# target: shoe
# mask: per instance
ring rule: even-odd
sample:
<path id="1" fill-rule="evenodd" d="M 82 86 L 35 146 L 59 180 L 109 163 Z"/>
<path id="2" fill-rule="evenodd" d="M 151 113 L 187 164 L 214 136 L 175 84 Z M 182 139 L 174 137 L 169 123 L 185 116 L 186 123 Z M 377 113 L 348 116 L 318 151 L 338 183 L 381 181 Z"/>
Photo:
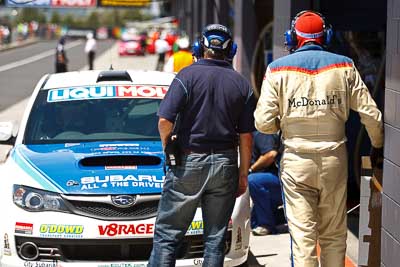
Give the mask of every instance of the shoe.
<path id="1" fill-rule="evenodd" d="M 277 225 L 276 227 L 277 233 L 281 234 L 284 233 L 288 233 L 289 231 L 287 223 L 285 223 L 283 224 Z"/>
<path id="2" fill-rule="evenodd" d="M 266 228 L 261 226 L 258 226 L 252 230 L 253 235 L 260 236 L 262 236 L 267 235 L 271 233 L 271 231 Z"/>

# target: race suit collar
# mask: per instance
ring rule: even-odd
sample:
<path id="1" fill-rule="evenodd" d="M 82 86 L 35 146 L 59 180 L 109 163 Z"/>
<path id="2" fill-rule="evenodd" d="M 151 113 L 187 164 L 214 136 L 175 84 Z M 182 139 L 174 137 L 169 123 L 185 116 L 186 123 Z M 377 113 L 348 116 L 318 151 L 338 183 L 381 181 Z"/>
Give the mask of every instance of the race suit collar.
<path id="1" fill-rule="evenodd" d="M 297 49 L 295 52 L 307 51 L 312 50 L 323 50 L 325 49 L 321 46 L 316 44 L 307 44 Z"/>

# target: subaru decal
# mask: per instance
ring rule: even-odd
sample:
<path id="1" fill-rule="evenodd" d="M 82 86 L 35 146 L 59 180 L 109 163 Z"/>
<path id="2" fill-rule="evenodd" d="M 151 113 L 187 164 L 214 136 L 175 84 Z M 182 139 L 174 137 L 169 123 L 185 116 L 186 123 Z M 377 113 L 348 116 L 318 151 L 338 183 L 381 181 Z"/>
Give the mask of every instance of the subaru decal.
<path id="1" fill-rule="evenodd" d="M 114 206 L 123 208 L 127 208 L 132 206 L 135 205 L 137 197 L 135 196 L 137 195 L 132 196 L 128 195 L 116 195 L 118 196 L 113 196 L 111 197 L 112 203 Z"/>

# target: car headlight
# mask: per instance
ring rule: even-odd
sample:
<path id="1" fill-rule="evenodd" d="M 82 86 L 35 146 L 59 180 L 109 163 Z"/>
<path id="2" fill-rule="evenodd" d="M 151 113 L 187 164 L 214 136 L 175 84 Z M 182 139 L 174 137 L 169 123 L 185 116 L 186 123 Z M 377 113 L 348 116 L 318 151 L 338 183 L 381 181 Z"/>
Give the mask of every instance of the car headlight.
<path id="1" fill-rule="evenodd" d="M 20 185 L 14 185 L 13 192 L 13 202 L 19 207 L 29 211 L 58 211 L 67 212 L 69 211 L 65 203 L 60 194 L 43 190 L 33 188 Z"/>

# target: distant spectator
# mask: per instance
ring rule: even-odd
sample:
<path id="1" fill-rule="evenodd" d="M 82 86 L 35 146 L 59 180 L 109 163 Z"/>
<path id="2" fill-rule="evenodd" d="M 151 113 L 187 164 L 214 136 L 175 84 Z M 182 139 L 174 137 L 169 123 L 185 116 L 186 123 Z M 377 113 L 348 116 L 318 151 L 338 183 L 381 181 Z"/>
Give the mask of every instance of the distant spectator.
<path id="1" fill-rule="evenodd" d="M 173 54 L 168 60 L 164 67 L 164 71 L 169 72 L 178 72 L 185 67 L 191 65 L 193 62 L 193 58 L 192 54 L 189 50 L 190 44 L 188 38 L 184 37 L 179 39 L 175 42 L 178 48 L 178 51 Z"/>
<path id="2" fill-rule="evenodd" d="M 3 43 L 7 44 L 11 43 L 11 30 L 9 26 L 7 25 L 5 25 L 3 31 Z"/>
<path id="3" fill-rule="evenodd" d="M 170 49 L 170 46 L 166 40 L 162 38 L 160 38 L 155 41 L 155 50 L 158 55 L 158 59 L 156 69 L 157 70 L 162 71 L 165 63 L 165 59 L 166 51 L 167 53 Z"/>
<path id="4" fill-rule="evenodd" d="M 67 39 L 63 36 L 62 36 L 59 41 L 56 48 L 55 61 L 55 72 L 58 73 L 63 72 L 67 72 L 67 66 L 68 60 L 66 56 L 65 49 L 65 39 Z"/>
<path id="5" fill-rule="evenodd" d="M 140 44 L 144 55 L 146 53 L 147 49 L 147 41 L 148 35 L 147 37 L 147 32 L 141 32 L 140 35 Z"/>
<path id="6" fill-rule="evenodd" d="M 95 53 L 97 48 L 96 41 L 93 35 L 93 33 L 88 33 L 86 37 L 87 37 L 87 39 L 85 47 L 85 53 L 87 54 L 88 60 L 89 70 L 93 70 L 93 65 L 95 57 Z"/>
<path id="7" fill-rule="evenodd" d="M 253 143 L 252 160 L 248 178 L 249 189 L 250 195 L 254 205 L 251 212 L 251 227 L 254 235 L 266 235 L 276 233 L 278 232 L 276 228 L 278 220 L 277 215 L 277 210 L 278 206 L 282 205 L 282 198 L 281 187 L 278 175 L 278 169 L 276 164 L 279 153 L 279 145 L 280 147 L 279 136 L 276 134 L 264 134 L 254 130 L 253 135 Z"/>

